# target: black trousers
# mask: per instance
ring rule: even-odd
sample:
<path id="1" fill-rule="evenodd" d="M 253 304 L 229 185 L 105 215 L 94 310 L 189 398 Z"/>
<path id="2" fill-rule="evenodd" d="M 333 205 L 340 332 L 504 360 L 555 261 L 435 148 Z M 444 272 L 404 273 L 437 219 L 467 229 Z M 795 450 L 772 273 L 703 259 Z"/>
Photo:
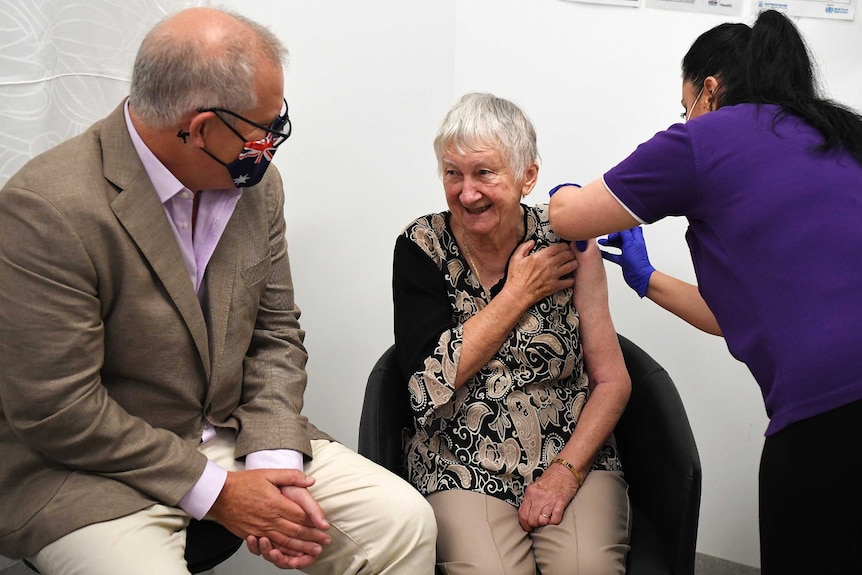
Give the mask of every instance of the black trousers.
<path id="1" fill-rule="evenodd" d="M 761 567 L 763 575 L 845 575 L 862 572 L 862 484 L 862 400 L 794 424 L 765 439 L 760 468 L 759 508 L 761 548 Z"/>

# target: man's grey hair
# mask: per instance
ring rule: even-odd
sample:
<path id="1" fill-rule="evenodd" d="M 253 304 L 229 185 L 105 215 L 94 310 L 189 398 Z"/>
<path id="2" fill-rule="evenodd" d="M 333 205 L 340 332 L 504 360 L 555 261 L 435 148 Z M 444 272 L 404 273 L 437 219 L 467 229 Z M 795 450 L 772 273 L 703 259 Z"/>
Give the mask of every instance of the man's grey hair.
<path id="1" fill-rule="evenodd" d="M 287 58 L 287 50 L 279 39 L 268 28 L 234 12 L 221 10 L 249 29 L 248 33 L 232 35 L 218 51 L 210 51 L 195 40 L 195 35 L 181 35 L 164 27 L 166 19 L 157 24 L 144 38 L 135 60 L 130 90 L 130 104 L 144 123 L 152 128 L 163 129 L 178 125 L 187 113 L 202 108 L 219 107 L 239 112 L 257 107 L 257 95 L 254 88 L 255 76 L 262 61 L 285 66 Z"/>
<path id="2" fill-rule="evenodd" d="M 446 115 L 434 140 L 434 149 L 437 157 L 439 173 L 443 172 L 442 158 L 444 151 L 451 150 L 460 154 L 474 152 L 492 148 L 498 149 L 517 182 L 522 180 L 529 166 L 539 161 L 535 130 L 531 122 L 520 108 L 510 101 L 487 93 L 469 93 L 464 95 Z"/>

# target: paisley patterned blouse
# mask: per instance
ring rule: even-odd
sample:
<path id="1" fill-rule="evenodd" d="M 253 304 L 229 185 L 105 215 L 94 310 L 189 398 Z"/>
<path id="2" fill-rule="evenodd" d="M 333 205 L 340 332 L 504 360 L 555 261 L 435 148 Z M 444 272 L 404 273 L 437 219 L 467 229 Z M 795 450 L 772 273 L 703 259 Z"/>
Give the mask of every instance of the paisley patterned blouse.
<path id="1" fill-rule="evenodd" d="M 528 484 L 537 479 L 569 439 L 590 394 L 580 338 L 578 313 L 572 302 L 572 289 L 563 290 L 536 303 L 524 314 L 496 355 L 456 392 L 453 385 L 461 350 L 464 323 L 487 304 L 486 295 L 461 253 L 449 226 L 449 211 L 421 217 L 407 226 L 396 242 L 393 279 L 396 348 L 401 369 L 408 386 L 415 427 L 405 441 L 406 464 L 409 480 L 424 494 L 451 489 L 471 490 L 493 496 L 518 507 Z M 534 207 L 523 206 L 525 240 L 534 239 L 538 249 L 561 241 L 550 229 L 546 204 Z M 598 453 L 592 470 L 621 470 L 612 436 Z M 491 290 L 490 298 L 499 293 L 506 280 L 506 276 Z"/>

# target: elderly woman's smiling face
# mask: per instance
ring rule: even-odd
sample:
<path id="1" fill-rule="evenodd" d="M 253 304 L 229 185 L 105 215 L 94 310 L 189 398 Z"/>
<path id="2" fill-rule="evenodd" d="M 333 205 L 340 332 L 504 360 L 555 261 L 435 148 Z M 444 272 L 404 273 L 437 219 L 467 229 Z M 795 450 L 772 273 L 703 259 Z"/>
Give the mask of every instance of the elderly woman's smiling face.
<path id="1" fill-rule="evenodd" d="M 450 147 L 446 148 L 441 156 L 442 176 L 447 203 L 452 215 L 452 224 L 473 236 L 493 235 L 497 231 L 505 231 L 521 219 L 520 200 L 532 189 L 539 168 L 535 165 L 528 167 L 522 182 L 518 182 L 504 157 L 495 146 L 487 146 L 475 151 L 460 153 Z"/>

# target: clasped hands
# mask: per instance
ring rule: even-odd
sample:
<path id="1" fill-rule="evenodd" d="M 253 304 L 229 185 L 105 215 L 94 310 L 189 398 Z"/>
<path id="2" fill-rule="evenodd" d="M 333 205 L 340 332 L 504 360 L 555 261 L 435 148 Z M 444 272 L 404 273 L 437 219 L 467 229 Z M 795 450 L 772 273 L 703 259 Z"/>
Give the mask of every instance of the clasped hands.
<path id="1" fill-rule="evenodd" d="M 227 479 L 209 515 L 236 535 L 245 539 L 249 551 L 262 557 L 281 568 L 302 569 L 314 563 L 324 548 L 332 542 L 327 532 L 329 525 L 322 510 L 308 490 L 315 480 L 298 470 L 280 469 L 255 469 L 228 473 Z"/>

